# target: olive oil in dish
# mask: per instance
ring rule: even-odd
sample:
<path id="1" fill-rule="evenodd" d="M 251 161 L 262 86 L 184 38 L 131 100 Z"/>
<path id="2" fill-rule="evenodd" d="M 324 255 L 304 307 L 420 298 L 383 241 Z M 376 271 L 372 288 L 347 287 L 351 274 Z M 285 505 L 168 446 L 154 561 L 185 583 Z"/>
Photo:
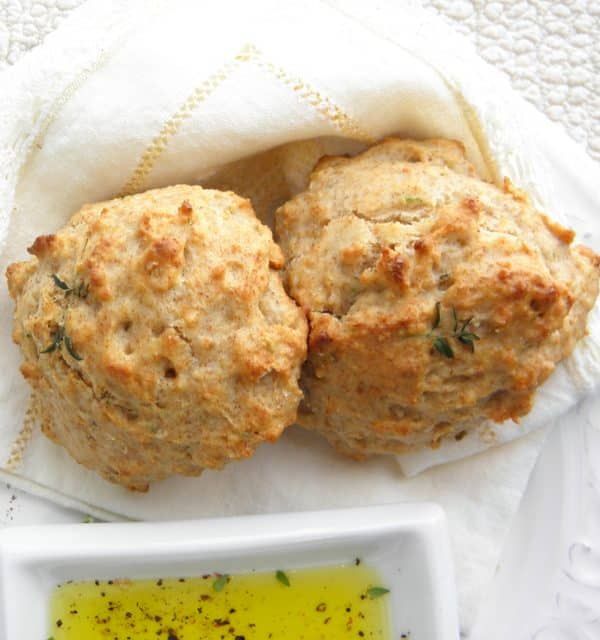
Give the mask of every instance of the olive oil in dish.
<path id="1" fill-rule="evenodd" d="M 380 640 L 390 640 L 387 589 L 373 569 L 357 561 L 353 565 L 230 575 L 222 574 L 207 574 L 200 577 L 147 580 L 115 580 L 65 583 L 55 589 L 50 605 L 50 626 L 49 637 L 53 640 L 223 640 L 333 640 L 350 638 Z"/>

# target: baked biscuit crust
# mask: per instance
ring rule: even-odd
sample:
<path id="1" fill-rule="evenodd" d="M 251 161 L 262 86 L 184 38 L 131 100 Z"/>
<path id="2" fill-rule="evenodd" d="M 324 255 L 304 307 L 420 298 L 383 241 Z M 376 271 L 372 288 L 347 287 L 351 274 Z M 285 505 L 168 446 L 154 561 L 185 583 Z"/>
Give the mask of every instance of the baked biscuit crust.
<path id="1" fill-rule="evenodd" d="M 285 273 L 287 290 L 310 316 L 309 356 L 300 381 L 305 394 L 298 422 L 323 434 L 338 450 L 358 458 L 374 453 L 399 453 L 424 445 L 437 446 L 443 437 L 461 437 L 484 419 L 516 421 L 530 410 L 536 389 L 585 334 L 587 314 L 597 298 L 600 258 L 587 248 L 570 246 L 574 234 L 535 210 L 525 195 L 506 181 L 503 190 L 478 178 L 459 143 L 443 140 L 424 141 L 388 139 L 354 158 L 327 158 L 315 167 L 307 190 L 280 207 L 276 215 L 277 238 L 288 262 Z"/>
<path id="2" fill-rule="evenodd" d="M 286 295 L 278 273 L 284 260 L 268 229 L 258 221 L 249 202 L 230 192 L 209 191 L 199 187 L 177 186 L 83 207 L 60 232 L 36 239 L 30 250 L 35 259 L 11 265 L 7 272 L 9 290 L 16 303 L 13 337 L 25 356 L 21 371 L 34 388 L 42 415 L 44 434 L 66 448 L 77 461 L 112 481 L 137 490 L 146 490 L 150 482 L 172 474 L 197 475 L 205 468 L 219 469 L 229 461 L 250 456 L 262 441 L 275 441 L 286 426 L 294 422 L 301 394 L 297 382 L 306 349 L 306 317 Z"/>

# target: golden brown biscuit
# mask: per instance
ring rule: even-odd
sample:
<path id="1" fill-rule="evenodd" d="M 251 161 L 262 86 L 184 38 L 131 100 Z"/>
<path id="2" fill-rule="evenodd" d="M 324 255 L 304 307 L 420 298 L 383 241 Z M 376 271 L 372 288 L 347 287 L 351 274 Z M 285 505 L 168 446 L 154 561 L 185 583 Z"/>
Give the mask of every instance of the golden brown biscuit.
<path id="1" fill-rule="evenodd" d="M 16 302 L 14 336 L 24 355 L 23 373 L 35 389 L 42 413 L 44 433 L 66 448 L 79 463 L 96 470 L 107 479 L 136 490 L 145 490 L 150 482 L 172 474 L 197 475 L 205 468 L 219 468 L 231 460 L 250 456 L 260 442 L 276 440 L 286 426 L 295 420 L 300 394 L 297 382 L 306 348 L 306 321 L 301 311 L 285 294 L 278 272 L 284 260 L 267 227 L 258 221 L 249 202 L 232 193 L 204 190 L 200 187 L 177 186 L 84 207 L 56 234 L 37 238 L 30 250 L 35 259 L 9 266 L 7 274 L 11 294 Z"/>
<path id="2" fill-rule="evenodd" d="M 480 180 L 466 160 L 461 144 L 441 140 L 421 142 L 388 139 L 356 157 L 326 159 L 315 167 L 308 189 L 281 207 L 276 214 L 278 238 L 287 260 L 286 277 L 288 291 L 310 316 L 309 356 L 301 381 L 306 396 L 298 419 L 303 426 L 323 433 L 337 449 L 357 457 L 372 453 L 401 452 L 422 445 L 436 446 L 442 437 L 460 437 L 487 417 L 495 421 L 516 420 L 530 410 L 535 391 L 585 333 L 586 318 L 598 294 L 599 257 L 586 248 L 570 246 L 574 234 L 536 211 L 525 196 L 506 182 L 503 190 Z"/>

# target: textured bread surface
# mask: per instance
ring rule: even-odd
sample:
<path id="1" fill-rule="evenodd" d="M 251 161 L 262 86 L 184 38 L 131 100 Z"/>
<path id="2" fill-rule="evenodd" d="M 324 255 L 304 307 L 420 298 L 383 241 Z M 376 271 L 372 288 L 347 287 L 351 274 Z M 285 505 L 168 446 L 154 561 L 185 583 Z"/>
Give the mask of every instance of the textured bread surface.
<path id="1" fill-rule="evenodd" d="M 531 409 L 535 391 L 586 332 L 586 318 L 598 295 L 599 259 L 590 249 L 571 245 L 574 234 L 537 211 L 525 196 L 506 181 L 503 190 L 478 178 L 459 143 L 443 140 L 417 141 L 388 139 L 353 158 L 324 158 L 314 169 L 308 188 L 276 211 L 276 235 L 286 259 L 285 280 L 288 292 L 308 314 L 310 327 L 308 359 L 300 379 L 305 395 L 300 411 L 299 423 L 324 435 L 338 449 L 357 458 L 376 453 L 399 453 L 422 446 L 437 446 L 443 437 L 461 439 L 467 431 L 487 419 L 499 422 L 523 416 Z"/>
<path id="2" fill-rule="evenodd" d="M 66 448 L 77 461 L 111 481 L 133 489 L 145 490 L 150 482 L 173 474 L 196 475 L 206 468 L 219 468 L 229 461 L 250 456 L 262 441 L 275 441 L 286 426 L 294 422 L 300 397 L 298 378 L 306 350 L 306 317 L 285 293 L 278 272 L 284 260 L 268 229 L 258 221 L 249 202 L 232 193 L 177 186 L 83 207 L 60 232 L 37 238 L 30 250 L 34 260 L 12 264 L 7 271 L 10 292 L 15 301 L 14 339 L 23 352 L 22 372 L 34 388 L 46 435 Z"/>

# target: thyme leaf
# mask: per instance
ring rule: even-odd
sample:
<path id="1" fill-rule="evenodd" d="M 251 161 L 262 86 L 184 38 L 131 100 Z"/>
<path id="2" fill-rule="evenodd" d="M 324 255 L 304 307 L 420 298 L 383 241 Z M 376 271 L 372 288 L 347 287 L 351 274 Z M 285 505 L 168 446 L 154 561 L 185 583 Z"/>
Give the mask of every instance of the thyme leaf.
<path id="1" fill-rule="evenodd" d="M 51 274 L 51 278 L 52 278 L 56 286 L 66 293 L 64 295 L 68 295 L 72 293 L 81 298 L 85 298 L 87 295 L 89 289 L 89 285 L 85 284 L 84 282 L 80 282 L 77 286 L 71 287 L 56 274 Z"/>
<path id="2" fill-rule="evenodd" d="M 480 340 L 480 337 L 472 331 L 467 330 L 469 325 L 472 320 L 472 316 L 463 323 L 459 333 L 455 332 L 456 338 L 463 344 L 469 347 L 470 351 L 473 353 L 475 348 L 474 341 Z"/>
<path id="3" fill-rule="evenodd" d="M 407 196 L 405 197 L 404 198 L 404 203 L 406 206 L 413 207 L 417 207 L 422 206 L 426 204 L 424 200 L 422 198 L 413 196 Z"/>
<path id="4" fill-rule="evenodd" d="M 59 325 L 56 331 L 53 336 L 53 340 L 47 347 L 40 351 L 41 354 L 45 354 L 54 352 L 60 345 L 62 343 L 64 335 L 64 329 L 63 325 Z"/>
<path id="5" fill-rule="evenodd" d="M 465 321 L 464 322 L 461 328 L 460 333 L 463 333 L 468 326 L 471 322 L 473 318 L 472 316 Z M 456 333 L 456 328 L 455 331 Z"/>
<path id="6" fill-rule="evenodd" d="M 371 599 L 375 599 L 380 597 L 390 592 L 390 590 L 386 588 L 378 586 L 374 586 L 367 589 L 367 594 Z"/>
<path id="7" fill-rule="evenodd" d="M 463 321 L 459 320 L 455 307 L 451 307 L 453 322 L 452 334 L 446 337 L 437 333 L 432 333 L 440 326 L 441 320 L 441 303 L 436 301 L 434 309 L 432 328 L 426 336 L 433 339 L 433 347 L 442 355 L 448 358 L 454 358 L 454 352 L 448 338 L 454 338 L 462 344 L 466 345 L 474 354 L 475 342 L 481 337 L 468 328 L 474 318 L 472 316 Z"/>
<path id="8" fill-rule="evenodd" d="M 472 353 L 474 352 L 474 341 L 481 339 L 476 334 L 472 333 L 464 333 L 457 336 L 458 340 L 469 347 Z"/>
<path id="9" fill-rule="evenodd" d="M 80 361 L 84 359 L 77 353 L 74 348 L 70 336 L 64 334 L 64 344 L 68 352 L 75 360 Z"/>
<path id="10" fill-rule="evenodd" d="M 287 575 L 284 571 L 280 570 L 277 570 L 276 574 L 276 578 L 279 582 L 285 586 L 290 587 L 290 583 L 289 579 Z"/>
<path id="11" fill-rule="evenodd" d="M 446 338 L 437 336 L 434 340 L 433 343 L 434 348 L 442 355 L 450 359 L 454 357 L 454 353 L 450 344 Z"/>
<path id="12" fill-rule="evenodd" d="M 440 310 L 441 304 L 438 300 L 435 305 L 433 322 L 432 323 L 432 330 L 434 330 L 439 326 L 441 318 L 441 314 Z"/>
<path id="13" fill-rule="evenodd" d="M 75 293 L 78 297 L 83 298 L 87 297 L 87 296 L 89 289 L 89 284 L 85 284 L 84 282 L 81 282 L 75 291 Z"/>
<path id="14" fill-rule="evenodd" d="M 229 583 L 231 577 L 227 574 L 222 574 L 217 577 L 213 582 L 213 587 L 214 591 L 219 592 L 223 590 L 225 586 Z"/>
<path id="15" fill-rule="evenodd" d="M 71 288 L 62 280 L 55 274 L 52 274 L 51 276 L 56 286 L 63 290 L 67 292 L 71 291 Z"/>
<path id="16" fill-rule="evenodd" d="M 54 333 L 52 342 L 47 347 L 40 351 L 40 354 L 48 354 L 54 352 L 62 345 L 64 345 L 67 351 L 75 360 L 80 361 L 84 358 L 78 354 L 73 345 L 71 337 L 66 334 L 65 328 L 62 324 L 57 327 L 56 333 Z"/>

